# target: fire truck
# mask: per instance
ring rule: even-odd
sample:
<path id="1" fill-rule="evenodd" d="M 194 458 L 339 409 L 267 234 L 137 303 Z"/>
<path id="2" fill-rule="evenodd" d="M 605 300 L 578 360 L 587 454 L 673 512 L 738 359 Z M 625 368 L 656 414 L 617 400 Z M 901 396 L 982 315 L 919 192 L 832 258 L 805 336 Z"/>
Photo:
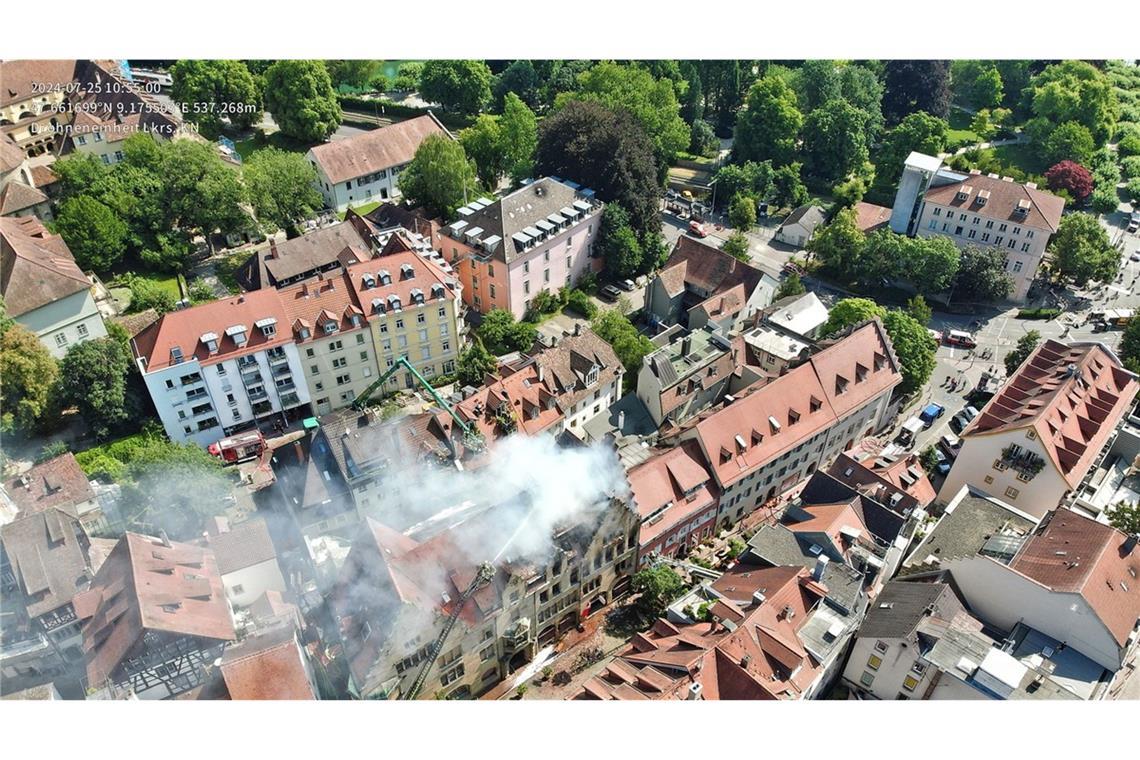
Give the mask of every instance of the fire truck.
<path id="1" fill-rule="evenodd" d="M 265 449 L 266 445 L 265 439 L 261 432 L 255 430 L 224 438 L 212 444 L 208 448 L 209 453 L 220 459 L 227 464 L 232 464 L 254 459 L 260 456 Z"/>

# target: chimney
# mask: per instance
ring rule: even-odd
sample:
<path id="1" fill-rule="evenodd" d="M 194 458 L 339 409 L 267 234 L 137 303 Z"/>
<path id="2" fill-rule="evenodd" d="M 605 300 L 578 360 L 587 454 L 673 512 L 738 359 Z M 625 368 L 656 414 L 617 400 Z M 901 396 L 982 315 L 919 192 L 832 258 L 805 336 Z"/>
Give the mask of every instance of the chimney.
<path id="1" fill-rule="evenodd" d="M 624 427 L 625 415 L 625 411 L 619 411 L 617 423 L 617 427 L 620 432 Z"/>
<path id="2" fill-rule="evenodd" d="M 753 593 L 752 597 L 752 601 L 755 606 L 759 606 L 763 604 L 766 599 L 765 594 L 761 591 L 758 590 Z"/>
<path id="3" fill-rule="evenodd" d="M 540 364 L 538 367 L 538 372 L 537 377 L 539 384 L 544 383 L 544 367 Z"/>
<path id="4" fill-rule="evenodd" d="M 689 354 L 691 349 L 691 337 L 687 334 L 682 341 L 681 356 L 686 358 Z"/>
<path id="5" fill-rule="evenodd" d="M 687 700 L 692 701 L 701 699 L 702 685 L 699 683 L 695 682 L 688 687 Z"/>
<path id="6" fill-rule="evenodd" d="M 237 303 L 244 303 L 245 301 L 245 297 L 244 293 L 243 293 L 239 295 L 237 299 Z"/>
<path id="7" fill-rule="evenodd" d="M 822 582 L 823 576 L 830 561 L 828 557 L 821 554 L 817 559 L 812 574 L 813 581 Z"/>
<path id="8" fill-rule="evenodd" d="M 269 258 L 274 259 L 280 258 L 279 257 L 277 246 L 275 240 L 273 240 L 270 245 Z"/>
<path id="9" fill-rule="evenodd" d="M 581 334 L 581 322 L 579 322 L 575 324 L 574 336 L 580 336 Z"/>

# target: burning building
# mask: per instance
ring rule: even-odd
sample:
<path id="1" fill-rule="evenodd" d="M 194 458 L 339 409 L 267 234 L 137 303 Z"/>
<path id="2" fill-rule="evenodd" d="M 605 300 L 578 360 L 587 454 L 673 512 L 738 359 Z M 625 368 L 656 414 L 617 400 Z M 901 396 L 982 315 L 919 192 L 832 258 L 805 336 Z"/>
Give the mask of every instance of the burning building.
<path id="1" fill-rule="evenodd" d="M 462 698 L 482 695 L 592 613 L 628 591 L 636 564 L 638 517 L 629 502 L 617 458 L 607 446 L 559 449 L 551 439 L 517 437 L 506 442 L 512 455 L 495 456 L 478 481 L 464 480 L 471 494 L 483 494 L 482 503 L 469 504 L 440 519 L 423 521 L 404 533 L 368 518 L 353 546 L 328 601 L 338 621 L 354 692 L 364 698 L 414 698 L 417 694 Z M 496 491 L 478 485 L 509 479 L 501 470 L 508 467 L 524 472 L 531 481 L 516 479 Z M 534 463 L 547 456 L 564 457 L 557 465 L 526 467 L 528 454 Z M 593 468 L 593 479 L 581 473 Z"/>

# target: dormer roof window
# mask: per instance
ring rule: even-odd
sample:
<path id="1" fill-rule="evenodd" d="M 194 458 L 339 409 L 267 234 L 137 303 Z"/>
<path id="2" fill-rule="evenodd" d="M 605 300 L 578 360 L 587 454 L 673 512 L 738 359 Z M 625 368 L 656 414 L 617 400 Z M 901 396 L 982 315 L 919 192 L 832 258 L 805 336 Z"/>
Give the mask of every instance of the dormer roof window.
<path id="1" fill-rule="evenodd" d="M 247 342 L 247 335 L 244 325 L 235 325 L 227 328 L 226 327 L 225 334 L 231 338 L 238 347 L 244 346 Z"/>
<path id="2" fill-rule="evenodd" d="M 410 292 L 411 299 L 414 304 L 424 304 L 424 294 L 422 290 L 418 288 L 413 288 Z"/>
<path id="3" fill-rule="evenodd" d="M 415 275 L 415 271 L 413 267 L 407 263 L 402 264 L 400 269 L 401 273 L 401 279 L 413 279 Z"/>
<path id="4" fill-rule="evenodd" d="M 585 380 L 587 387 L 594 385 L 598 381 L 599 375 L 599 367 L 597 364 L 593 364 L 587 372 Z"/>
<path id="5" fill-rule="evenodd" d="M 376 281 L 375 277 L 368 273 L 362 274 L 362 289 L 366 290 L 375 287 Z"/>
<path id="6" fill-rule="evenodd" d="M 270 317 L 256 321 L 255 326 L 260 329 L 265 337 L 270 338 L 274 337 L 276 334 L 276 326 L 277 322 L 276 318 Z"/>
<path id="7" fill-rule="evenodd" d="M 431 286 L 431 294 L 433 298 L 443 298 L 446 292 L 442 284 L 436 283 Z"/>
<path id="8" fill-rule="evenodd" d="M 182 350 L 179 346 L 175 346 L 170 349 L 171 364 L 181 364 L 184 360 L 184 356 Z"/>
<path id="9" fill-rule="evenodd" d="M 208 332 L 201 335 L 200 339 L 210 354 L 215 354 L 218 350 L 218 336 L 212 332 Z"/>
<path id="10" fill-rule="evenodd" d="M 378 274 L 379 281 L 381 285 L 390 285 L 392 281 L 391 276 L 388 270 L 380 270 Z"/>
<path id="11" fill-rule="evenodd" d="M 378 314 L 384 314 L 387 310 L 386 304 L 384 300 L 380 298 L 372 299 L 371 306 L 373 313 Z"/>
<path id="12" fill-rule="evenodd" d="M 388 296 L 388 305 L 391 310 L 396 311 L 400 310 L 402 308 L 401 303 L 399 296 L 393 294 Z"/>

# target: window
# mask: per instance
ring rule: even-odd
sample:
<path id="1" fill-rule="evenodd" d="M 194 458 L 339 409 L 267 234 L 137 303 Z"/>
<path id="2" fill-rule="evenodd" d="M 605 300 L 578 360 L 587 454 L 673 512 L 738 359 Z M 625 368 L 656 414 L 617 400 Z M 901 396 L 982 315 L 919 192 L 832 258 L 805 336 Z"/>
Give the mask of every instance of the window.
<path id="1" fill-rule="evenodd" d="M 942 224 L 942 230 L 943 232 L 947 232 L 949 228 L 949 227 L 948 223 L 944 222 Z"/>
<path id="2" fill-rule="evenodd" d="M 496 292 L 495 285 L 491 284 L 489 287 L 489 295 L 492 300 L 494 300 L 496 296 Z"/>
<path id="3" fill-rule="evenodd" d="M 984 242 L 988 242 L 990 238 L 990 233 L 983 233 L 980 239 Z"/>
<path id="4" fill-rule="evenodd" d="M 988 220 L 985 225 L 986 229 L 992 229 L 994 225 L 994 221 L 992 220 Z"/>
<path id="5" fill-rule="evenodd" d="M 381 323 L 380 326 L 379 332 L 385 335 L 388 331 L 388 327 L 387 323 Z"/>
<path id="6" fill-rule="evenodd" d="M 404 323 L 402 318 L 398 318 L 395 323 L 395 325 L 396 329 L 400 330 L 404 329 Z"/>
<path id="7" fill-rule="evenodd" d="M 871 686 L 874 680 L 874 673 L 864 672 L 860 678 L 860 682 L 863 686 L 867 687 Z"/>
<path id="8" fill-rule="evenodd" d="M 962 235 L 964 227 L 960 226 L 956 226 L 955 231 L 955 235 Z"/>
<path id="9" fill-rule="evenodd" d="M 1028 243 L 1023 243 L 1021 247 L 1021 252 L 1029 252 L 1030 248 L 1030 244 Z"/>
<path id="10" fill-rule="evenodd" d="M 365 343 L 365 337 L 364 333 L 359 333 L 357 336 L 357 345 L 361 345 Z"/>
<path id="11" fill-rule="evenodd" d="M 338 351 L 342 349 L 343 345 L 342 340 L 337 340 L 329 343 L 329 349 L 330 353 Z"/>
<path id="12" fill-rule="evenodd" d="M 984 479 L 984 481 L 988 486 L 988 484 L 992 484 L 994 479 L 992 475 L 986 475 Z"/>
<path id="13" fill-rule="evenodd" d="M 977 233 L 977 230 L 971 229 L 968 233 L 968 238 L 970 239 L 974 239 Z"/>
<path id="14" fill-rule="evenodd" d="M 438 310 L 438 318 L 442 319 L 446 318 L 446 314 L 447 314 L 445 306 L 440 306 Z"/>
<path id="15" fill-rule="evenodd" d="M 426 324 L 426 315 L 421 311 L 417 316 L 417 324 Z"/>
<path id="16" fill-rule="evenodd" d="M 1034 231 L 1032 230 L 1027 230 L 1025 235 L 1027 239 L 1032 239 L 1034 236 Z"/>
<path id="17" fill-rule="evenodd" d="M 530 270 L 529 261 L 525 262 L 524 263 L 523 268 L 523 272 L 528 274 Z"/>
<path id="18" fill-rule="evenodd" d="M 332 365 L 333 369 L 337 369 L 345 367 L 347 363 L 347 357 L 340 357 L 333 360 Z"/>
<path id="19" fill-rule="evenodd" d="M 1015 239 L 1011 237 L 1008 242 L 1007 247 L 1011 249 L 1015 248 L 1016 244 L 1016 239 Z"/>
<path id="20" fill-rule="evenodd" d="M 217 364 L 216 367 L 216 371 L 218 376 L 226 376 L 226 369 L 224 364 Z"/>
<path id="21" fill-rule="evenodd" d="M 318 365 L 311 365 L 311 374 L 314 375 L 318 375 L 320 370 Z"/>
<path id="22" fill-rule="evenodd" d="M 936 216 L 941 216 L 941 209 L 937 207 L 933 207 L 933 215 Z"/>
<path id="23" fill-rule="evenodd" d="M 867 665 L 871 670 L 878 670 L 882 663 L 882 659 L 876 655 L 873 655 L 868 658 Z"/>
<path id="24" fill-rule="evenodd" d="M 967 217 L 968 216 L 964 213 L 960 213 L 959 218 L 960 221 L 966 221 Z"/>
<path id="25" fill-rule="evenodd" d="M 547 270 L 544 270 L 544 282 L 549 283 L 550 281 L 550 273 L 549 269 L 545 269 Z"/>
<path id="26" fill-rule="evenodd" d="M 363 361 L 367 361 L 369 357 L 368 352 L 366 351 L 361 351 L 360 354 L 360 360 Z"/>
<path id="27" fill-rule="evenodd" d="M 1013 235 L 1019 235 L 1021 232 L 1021 228 L 1017 226 L 1015 226 L 1011 231 Z"/>
<path id="28" fill-rule="evenodd" d="M 418 332 L 419 343 L 426 343 L 428 340 L 428 333 L 427 329 L 419 329 Z"/>
<path id="29" fill-rule="evenodd" d="M 937 228 L 937 224 L 938 224 L 937 220 L 931 219 L 929 225 L 929 229 L 933 230 Z"/>
<path id="30" fill-rule="evenodd" d="M 351 381 L 351 375 L 346 373 L 347 374 L 337 376 L 336 381 L 337 385 L 339 386 L 347 384 Z"/>
<path id="31" fill-rule="evenodd" d="M 1013 272 L 1017 273 L 1022 271 L 1023 267 L 1023 263 L 1019 261 L 1013 262 Z"/>
<path id="32" fill-rule="evenodd" d="M 885 641 L 877 640 L 874 646 L 875 650 L 884 654 L 889 648 Z"/>
<path id="33" fill-rule="evenodd" d="M 903 688 L 908 691 L 913 691 L 917 686 L 919 682 L 918 679 L 911 675 L 907 675 L 903 682 Z"/>
<path id="34" fill-rule="evenodd" d="M 442 344 L 442 349 L 445 353 L 449 351 L 450 351 L 450 345 L 449 341 L 443 341 Z"/>
<path id="35" fill-rule="evenodd" d="M 61 332 L 62 333 L 57 333 L 54 337 L 57 347 L 62 347 L 68 345 L 68 339 L 65 334 Z"/>
<path id="36" fill-rule="evenodd" d="M 1015 488 L 1011 487 L 1007 487 L 1005 491 L 1005 496 L 1012 499 L 1016 499 L 1019 494 L 1019 490 Z"/>
<path id="37" fill-rule="evenodd" d="M 1000 246 L 1004 241 L 1004 236 L 999 235 L 995 238 L 994 243 L 995 245 Z"/>
<path id="38" fill-rule="evenodd" d="M 84 324 L 79 324 L 77 327 L 77 332 L 79 337 L 83 338 L 88 336 L 89 332 L 87 326 Z"/>
<path id="39" fill-rule="evenodd" d="M 1004 223 L 1002 223 L 1001 225 L 1000 223 L 998 230 L 999 232 L 1003 232 L 1007 231 L 1008 225 Z"/>
<path id="40" fill-rule="evenodd" d="M 524 284 L 524 293 L 529 295 L 530 291 L 530 282 L 528 281 L 524 281 L 523 286 Z"/>

